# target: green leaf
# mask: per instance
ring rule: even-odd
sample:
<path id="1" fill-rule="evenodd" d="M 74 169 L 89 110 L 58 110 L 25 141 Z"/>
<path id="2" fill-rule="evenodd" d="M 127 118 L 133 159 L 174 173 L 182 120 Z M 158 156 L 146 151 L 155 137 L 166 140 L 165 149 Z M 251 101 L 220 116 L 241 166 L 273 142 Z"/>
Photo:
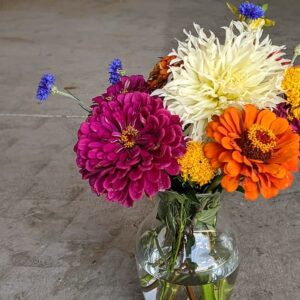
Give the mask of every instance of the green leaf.
<path id="1" fill-rule="evenodd" d="M 216 215 L 219 209 L 219 206 L 216 207 L 208 210 L 203 210 L 195 215 L 195 222 L 197 225 L 198 221 L 200 224 L 200 222 L 214 227 L 216 222 Z"/>
<path id="2" fill-rule="evenodd" d="M 186 251 L 186 255 L 188 258 L 191 254 L 191 250 L 193 246 L 195 243 L 195 238 L 194 234 L 190 233 L 186 235 L 186 242 L 185 247 Z"/>
<path id="3" fill-rule="evenodd" d="M 154 279 L 155 278 L 151 275 L 147 273 L 147 274 L 140 279 L 140 284 L 142 287 L 146 287 L 149 286 Z"/>
<path id="4" fill-rule="evenodd" d="M 177 228 L 176 215 L 174 210 L 170 209 L 167 214 L 166 219 L 166 224 L 168 228 L 172 233 L 173 236 L 175 237 L 177 230 Z"/>
<path id="5" fill-rule="evenodd" d="M 264 18 L 265 22 L 264 26 L 266 27 L 270 27 L 275 26 L 276 22 L 275 24 L 275 21 L 265 18 L 265 20 Z"/>
<path id="6" fill-rule="evenodd" d="M 187 200 L 187 196 L 184 194 L 180 194 L 176 192 L 171 190 L 172 191 L 167 191 L 160 193 L 160 196 L 162 200 L 173 202 L 176 202 L 176 200 L 180 203 L 181 203 L 185 204 L 183 203 Z"/>
<path id="7" fill-rule="evenodd" d="M 140 249 L 140 251 L 142 251 L 144 257 L 151 257 L 151 256 L 153 252 L 156 248 L 156 244 L 155 239 L 157 234 L 155 231 L 149 230 L 147 231 L 145 231 L 143 235 L 141 237 L 139 242 L 141 246 Z"/>
<path id="8" fill-rule="evenodd" d="M 242 22 L 246 22 L 247 20 L 247 19 L 244 15 L 240 14 L 238 14 L 238 20 Z"/>
<path id="9" fill-rule="evenodd" d="M 192 273 L 195 272 L 198 267 L 198 264 L 194 262 L 189 258 L 186 258 L 185 263 L 190 273 L 191 271 Z M 184 279 L 184 277 L 180 277 L 180 280 Z M 185 277 L 188 278 L 188 276 Z"/>
<path id="10" fill-rule="evenodd" d="M 158 237 L 160 234 L 165 235 L 166 228 L 164 227 L 157 236 L 156 234 L 155 237 L 155 241 L 157 249 L 161 257 L 165 264 L 167 264 L 167 259 L 163 250 L 161 247 L 161 245 L 160 245 Z"/>
<path id="11" fill-rule="evenodd" d="M 264 4 L 261 6 L 264 12 L 266 12 L 268 8 L 268 4 L 266 4 L 268 3 Z"/>
<path id="12" fill-rule="evenodd" d="M 157 219 L 161 221 L 162 223 L 166 225 L 166 220 L 169 207 L 168 206 L 168 201 L 165 199 L 163 194 L 161 194 L 161 200 L 159 202 L 157 214 Z"/>
<path id="13" fill-rule="evenodd" d="M 238 16 L 239 14 L 238 8 L 232 4 L 228 2 L 227 3 L 226 2 L 227 6 L 231 11 L 234 15 Z"/>
<path id="14" fill-rule="evenodd" d="M 223 175 L 218 175 L 216 176 L 215 176 L 212 182 L 210 182 L 212 183 L 208 185 L 208 190 L 207 188 L 206 192 L 213 192 L 211 193 L 215 192 L 215 191 L 220 185 L 221 181 L 223 177 Z"/>

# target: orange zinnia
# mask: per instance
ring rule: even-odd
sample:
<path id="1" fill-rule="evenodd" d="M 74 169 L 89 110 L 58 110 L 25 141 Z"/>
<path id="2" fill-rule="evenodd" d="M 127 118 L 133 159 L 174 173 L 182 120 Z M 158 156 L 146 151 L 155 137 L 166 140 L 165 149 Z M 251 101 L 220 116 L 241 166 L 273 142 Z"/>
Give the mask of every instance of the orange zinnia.
<path id="1" fill-rule="evenodd" d="M 271 198 L 277 195 L 279 190 L 287 188 L 292 184 L 293 178 L 291 171 L 297 171 L 298 167 L 299 140 L 299 136 L 292 131 L 287 120 L 279 117 L 269 110 L 259 110 L 253 105 L 246 105 L 243 111 L 233 107 L 228 108 L 221 116 L 214 116 L 212 121 L 208 124 L 207 131 L 207 135 L 215 141 L 207 143 L 204 150 L 206 157 L 210 159 L 213 167 L 219 168 L 223 171 L 224 175 L 221 182 L 222 187 L 230 192 L 235 191 L 241 183 L 245 193 L 245 198 L 249 200 L 256 200 L 260 193 L 265 198 Z"/>

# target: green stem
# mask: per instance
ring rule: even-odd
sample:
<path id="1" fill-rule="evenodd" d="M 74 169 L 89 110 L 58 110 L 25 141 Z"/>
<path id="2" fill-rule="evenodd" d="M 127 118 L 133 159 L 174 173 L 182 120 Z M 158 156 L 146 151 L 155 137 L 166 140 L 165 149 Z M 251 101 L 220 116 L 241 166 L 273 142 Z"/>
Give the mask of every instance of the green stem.
<path id="1" fill-rule="evenodd" d="M 224 295 L 225 295 L 225 291 L 224 290 L 225 284 L 224 284 L 226 279 L 223 279 L 219 282 L 218 287 L 218 300 L 225 300 Z"/>
<path id="2" fill-rule="evenodd" d="M 164 297 L 167 295 L 168 289 L 169 284 L 165 281 L 159 281 L 161 282 L 162 290 L 160 293 L 160 295 L 159 300 L 163 300 L 167 299 Z"/>
<path id="3" fill-rule="evenodd" d="M 79 106 L 87 112 L 90 113 L 91 111 L 89 107 L 85 105 L 82 101 L 73 95 L 68 91 L 67 93 L 59 90 L 55 87 L 53 87 L 51 92 L 52 92 L 53 95 L 57 94 L 58 95 L 63 96 L 70 99 L 74 100 Z"/>
<path id="4" fill-rule="evenodd" d="M 179 228 L 178 237 L 176 241 L 175 251 L 171 260 L 171 262 L 169 266 L 169 274 L 170 276 L 172 272 L 176 263 L 177 258 L 179 253 L 181 242 L 182 241 L 185 224 L 184 219 L 184 205 L 181 201 L 180 206 L 180 213 Z M 168 294 L 169 290 L 171 290 L 171 293 L 169 297 L 169 300 L 173 299 L 177 292 L 178 288 L 172 288 L 169 283 L 165 281 L 161 281 L 161 291 L 159 295 L 159 300 L 165 300 Z"/>
<path id="5" fill-rule="evenodd" d="M 300 54 L 300 44 L 296 46 L 294 50 L 294 54 L 292 59 L 291 64 L 293 66 L 296 59 Z"/>
<path id="6" fill-rule="evenodd" d="M 169 272 L 170 273 L 172 272 L 174 267 L 176 263 L 176 261 L 179 253 L 182 237 L 183 239 L 183 234 L 185 225 L 183 224 L 185 224 L 183 220 L 183 213 L 184 207 L 183 209 L 184 204 L 182 203 L 180 203 L 180 223 L 178 236 L 176 245 L 175 252 L 170 265 Z"/>
<path id="7" fill-rule="evenodd" d="M 201 285 L 201 289 L 202 297 L 203 300 L 216 300 L 214 290 L 214 284 L 212 283 L 209 284 Z"/>
<path id="8" fill-rule="evenodd" d="M 181 286 L 169 284 L 168 282 L 164 281 L 162 283 L 161 281 L 162 289 L 162 290 L 160 294 L 159 295 L 159 300 L 173 300 L 176 295 L 177 292 L 180 287 Z"/>
<path id="9" fill-rule="evenodd" d="M 175 286 L 171 287 L 171 293 L 168 300 L 173 300 L 175 295 L 176 295 L 177 292 L 179 288 L 179 286 Z"/>
<path id="10" fill-rule="evenodd" d="M 294 63 L 296 59 L 298 56 L 297 54 L 294 54 L 293 59 L 292 57 L 291 65 L 294 65 Z"/>

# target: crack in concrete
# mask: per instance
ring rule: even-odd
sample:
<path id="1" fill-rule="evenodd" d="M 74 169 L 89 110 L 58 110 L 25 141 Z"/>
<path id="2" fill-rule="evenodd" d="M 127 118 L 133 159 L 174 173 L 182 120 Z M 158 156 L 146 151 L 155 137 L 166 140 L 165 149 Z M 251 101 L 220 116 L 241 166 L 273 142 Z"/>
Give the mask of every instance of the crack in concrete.
<path id="1" fill-rule="evenodd" d="M 17 117 L 21 118 L 25 117 L 40 118 L 77 118 L 86 118 L 87 116 L 76 115 L 72 115 L 54 114 L 27 114 L 19 113 L 21 114 L 13 113 L 0 113 L 0 117 Z"/>

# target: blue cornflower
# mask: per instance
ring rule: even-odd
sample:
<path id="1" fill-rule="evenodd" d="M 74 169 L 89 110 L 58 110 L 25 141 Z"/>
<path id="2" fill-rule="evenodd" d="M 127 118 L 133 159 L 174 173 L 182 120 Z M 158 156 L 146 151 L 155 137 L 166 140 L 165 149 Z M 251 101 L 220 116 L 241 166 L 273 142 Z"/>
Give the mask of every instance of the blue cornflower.
<path id="1" fill-rule="evenodd" d="M 240 4 L 239 9 L 239 13 L 249 19 L 253 19 L 254 20 L 263 17 L 265 12 L 264 11 L 261 6 L 253 4 L 254 3 L 244 2 Z"/>
<path id="2" fill-rule="evenodd" d="M 46 101 L 49 96 L 50 96 L 52 88 L 54 85 L 55 81 L 55 77 L 54 75 L 50 73 L 47 73 L 42 76 L 37 89 L 36 96 L 37 99 L 42 102 L 42 101 Z"/>
<path id="3" fill-rule="evenodd" d="M 122 63 L 120 59 L 113 59 L 109 66 L 108 71 L 110 75 L 109 80 L 111 84 L 115 84 L 119 81 L 121 76 L 123 75 L 121 73 L 122 69 Z"/>

